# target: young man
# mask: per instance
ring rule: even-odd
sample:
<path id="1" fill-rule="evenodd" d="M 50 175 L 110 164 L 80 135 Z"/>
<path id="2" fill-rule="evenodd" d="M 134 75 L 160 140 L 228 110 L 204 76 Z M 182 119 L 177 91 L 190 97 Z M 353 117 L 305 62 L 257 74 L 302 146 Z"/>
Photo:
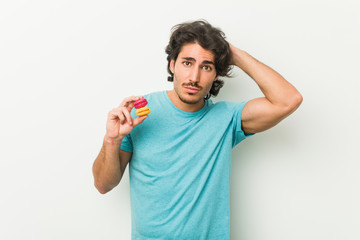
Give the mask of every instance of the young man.
<path id="1" fill-rule="evenodd" d="M 229 198 L 231 151 L 238 143 L 253 134 L 269 129 L 296 110 L 302 101 L 302 97 L 298 91 L 278 73 L 255 59 L 244 51 L 231 45 L 226 41 L 223 33 L 204 21 L 180 24 L 175 27 L 166 50 L 168 58 L 169 81 L 173 81 L 174 86 L 172 90 L 148 94 L 145 97 L 151 110 L 150 116 L 135 117 L 132 104 L 141 97 L 128 97 L 116 108 L 109 112 L 103 146 L 93 166 L 93 171 L 96 188 L 102 193 L 108 192 L 119 183 L 128 163 L 129 168 L 132 216 L 132 239 L 229 239 Z M 224 101 L 213 104 L 209 97 L 217 95 L 224 82 L 218 76 L 227 76 L 232 65 L 239 67 L 249 75 L 258 85 L 265 96 L 246 102 L 237 103 Z"/>

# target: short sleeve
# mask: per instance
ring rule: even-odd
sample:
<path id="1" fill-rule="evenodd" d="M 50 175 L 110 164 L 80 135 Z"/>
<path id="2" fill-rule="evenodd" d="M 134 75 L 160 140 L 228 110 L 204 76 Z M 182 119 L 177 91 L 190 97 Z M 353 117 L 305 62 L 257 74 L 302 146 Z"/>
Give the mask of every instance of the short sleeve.
<path id="1" fill-rule="evenodd" d="M 124 151 L 131 152 L 133 152 L 133 146 L 130 134 L 126 135 L 123 139 L 121 143 L 120 149 Z"/>
<path id="2" fill-rule="evenodd" d="M 233 118 L 234 128 L 233 143 L 232 147 L 234 147 L 243 140 L 249 137 L 254 135 L 255 134 L 251 134 L 245 135 L 241 127 L 241 118 L 243 109 L 247 102 L 248 101 L 244 101 L 237 104 L 235 106 Z"/>

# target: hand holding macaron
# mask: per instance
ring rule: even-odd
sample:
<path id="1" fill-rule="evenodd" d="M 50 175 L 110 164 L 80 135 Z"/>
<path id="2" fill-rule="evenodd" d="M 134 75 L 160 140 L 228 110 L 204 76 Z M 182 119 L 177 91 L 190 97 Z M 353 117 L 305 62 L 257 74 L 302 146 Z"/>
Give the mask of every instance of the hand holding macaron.
<path id="1" fill-rule="evenodd" d="M 105 138 L 106 136 L 107 141 L 112 143 L 121 141 L 121 139 L 130 133 L 137 125 L 142 123 L 148 116 L 146 115 L 151 112 L 148 107 L 145 107 L 147 101 L 144 97 L 140 97 L 130 96 L 132 97 L 125 98 L 119 106 L 113 109 L 108 113 L 108 117 L 106 125 L 106 133 Z M 134 107 L 141 111 L 136 113 L 139 117 L 133 119 L 130 114 L 130 112 Z"/>

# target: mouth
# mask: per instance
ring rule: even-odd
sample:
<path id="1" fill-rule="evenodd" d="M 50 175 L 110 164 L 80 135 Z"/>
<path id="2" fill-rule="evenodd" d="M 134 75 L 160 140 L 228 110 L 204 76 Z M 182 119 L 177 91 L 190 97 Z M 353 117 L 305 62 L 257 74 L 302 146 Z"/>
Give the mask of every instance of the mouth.
<path id="1" fill-rule="evenodd" d="M 186 86 L 185 88 L 186 92 L 194 94 L 195 93 L 199 92 L 201 90 L 198 88 Z"/>

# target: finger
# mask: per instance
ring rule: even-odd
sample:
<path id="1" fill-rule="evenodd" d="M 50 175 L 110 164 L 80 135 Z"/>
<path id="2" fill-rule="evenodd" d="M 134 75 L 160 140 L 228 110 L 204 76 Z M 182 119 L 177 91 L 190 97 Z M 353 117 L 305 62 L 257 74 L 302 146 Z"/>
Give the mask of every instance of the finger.
<path id="1" fill-rule="evenodd" d="M 123 107 L 122 109 L 122 113 L 123 113 L 126 119 L 130 126 L 131 125 L 133 124 L 133 120 L 130 114 L 130 113 L 127 108 Z"/>
<path id="2" fill-rule="evenodd" d="M 143 122 L 148 116 L 149 115 L 146 115 L 139 117 L 133 120 L 134 127 L 135 127 Z"/>
<path id="3" fill-rule="evenodd" d="M 125 120 L 125 117 L 121 110 L 118 108 L 116 108 L 112 110 L 109 114 L 109 118 L 110 120 L 114 120 L 119 119 L 121 124 L 123 124 Z"/>
<path id="4" fill-rule="evenodd" d="M 114 120 L 119 118 L 118 114 L 115 112 L 117 112 L 117 108 L 116 108 L 112 109 L 112 110 L 108 112 L 108 119 L 110 120 Z"/>
<path id="5" fill-rule="evenodd" d="M 130 105 L 128 104 L 133 104 L 133 102 L 139 99 L 139 98 L 140 97 L 133 96 L 125 98 L 119 106 L 120 107 L 127 107 Z"/>
<path id="6" fill-rule="evenodd" d="M 128 102 L 126 108 L 127 106 L 128 111 L 131 111 L 134 107 L 135 100 L 136 101 L 141 99 L 145 99 L 144 98 L 143 96 L 139 96 L 139 97 L 134 98 L 130 101 Z"/>
<path id="7" fill-rule="evenodd" d="M 124 124 L 126 122 L 126 118 L 123 112 L 120 111 L 119 113 L 120 119 L 120 124 Z"/>

